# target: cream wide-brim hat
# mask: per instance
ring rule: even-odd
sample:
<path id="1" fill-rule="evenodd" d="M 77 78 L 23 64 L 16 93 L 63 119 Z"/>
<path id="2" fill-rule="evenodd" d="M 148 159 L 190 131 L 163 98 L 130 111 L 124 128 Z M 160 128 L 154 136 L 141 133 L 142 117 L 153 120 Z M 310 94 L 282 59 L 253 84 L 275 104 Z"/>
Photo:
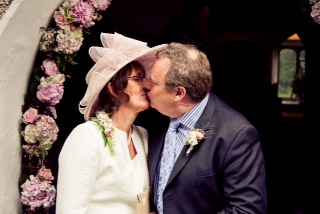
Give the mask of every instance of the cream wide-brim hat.
<path id="1" fill-rule="evenodd" d="M 84 116 L 85 120 L 88 120 L 93 111 L 98 110 L 93 108 L 101 91 L 111 78 L 122 68 L 127 64 L 133 61 L 137 61 L 141 63 L 147 73 L 149 73 L 156 60 L 155 53 L 168 45 L 166 44 L 159 45 L 151 48 L 147 46 L 147 43 L 141 41 L 126 37 L 118 33 L 111 34 L 107 33 L 101 33 L 101 40 L 103 47 L 96 47 L 94 46 L 89 48 L 89 54 L 95 62 L 95 64 L 90 70 L 86 76 L 87 89 L 85 94 L 79 105 L 79 110 Z"/>

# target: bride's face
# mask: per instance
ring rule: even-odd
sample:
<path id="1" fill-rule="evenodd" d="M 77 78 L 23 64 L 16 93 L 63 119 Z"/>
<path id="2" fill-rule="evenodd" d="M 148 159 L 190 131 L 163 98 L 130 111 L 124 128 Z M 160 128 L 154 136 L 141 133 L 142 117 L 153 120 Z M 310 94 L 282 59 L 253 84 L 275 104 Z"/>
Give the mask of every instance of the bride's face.
<path id="1" fill-rule="evenodd" d="M 128 84 L 125 90 L 125 91 L 129 96 L 129 101 L 126 103 L 122 103 L 122 106 L 125 106 L 133 109 L 138 112 L 145 110 L 150 107 L 149 100 L 148 102 L 146 91 L 145 91 L 143 86 L 144 76 L 144 71 L 137 69 L 134 68 L 128 78 Z"/>

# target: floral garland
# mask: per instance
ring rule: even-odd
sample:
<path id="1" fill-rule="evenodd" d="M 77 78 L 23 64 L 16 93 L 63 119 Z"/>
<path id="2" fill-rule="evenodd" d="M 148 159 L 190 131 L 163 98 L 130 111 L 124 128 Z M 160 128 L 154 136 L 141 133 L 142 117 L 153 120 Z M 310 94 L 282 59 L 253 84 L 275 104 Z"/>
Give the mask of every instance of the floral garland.
<path id="1" fill-rule="evenodd" d="M 99 127 L 102 132 L 102 135 L 105 142 L 105 146 L 108 146 L 112 155 L 115 155 L 114 141 L 114 137 L 115 129 L 113 125 L 112 121 L 108 114 L 107 114 L 103 111 L 99 111 L 97 112 L 96 113 L 96 117 L 91 118 L 87 121 L 93 121 L 97 123 Z"/>
<path id="2" fill-rule="evenodd" d="M 311 6 L 311 14 L 310 14 L 312 18 L 313 18 L 316 23 L 320 24 L 320 1 L 318 0 L 309 0 L 309 2 Z"/>
<path id="3" fill-rule="evenodd" d="M 74 60 L 84 40 L 83 33 L 89 33 L 89 28 L 95 25 L 95 21 L 99 21 L 103 17 L 98 13 L 106 10 L 109 6 L 112 0 L 65 0 L 53 14 L 54 27 L 41 28 L 42 35 L 40 40 L 39 49 L 43 54 L 43 59 L 40 65 L 35 66 L 29 86 L 29 90 L 25 97 L 25 102 L 22 108 L 23 115 L 21 122 L 22 147 L 23 151 L 22 164 L 22 174 L 19 181 L 21 188 L 21 195 L 22 209 L 23 213 L 49 213 L 49 208 L 55 204 L 56 189 L 52 183 L 54 179 L 50 169 L 47 169 L 45 165 L 48 152 L 58 137 L 59 129 L 55 121 L 57 114 L 55 105 L 59 103 L 63 96 L 64 92 L 64 83 L 68 75 L 65 75 L 67 65 L 74 65 L 78 63 Z"/>

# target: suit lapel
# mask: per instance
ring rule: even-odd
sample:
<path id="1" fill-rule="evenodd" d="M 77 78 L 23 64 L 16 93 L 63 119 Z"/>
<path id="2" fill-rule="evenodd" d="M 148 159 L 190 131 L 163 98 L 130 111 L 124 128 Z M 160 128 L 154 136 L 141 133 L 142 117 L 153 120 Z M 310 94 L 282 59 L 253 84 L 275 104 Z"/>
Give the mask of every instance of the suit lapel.
<path id="1" fill-rule="evenodd" d="M 204 110 L 204 111 L 196 123 L 195 128 L 199 128 L 202 129 L 208 124 L 213 122 L 212 119 L 215 106 L 214 97 L 210 94 L 208 102 Z M 166 186 L 168 186 L 170 183 L 184 167 L 190 159 L 191 158 L 194 151 L 192 151 L 190 155 L 186 157 L 186 153 L 187 151 L 189 146 L 185 145 L 187 146 L 184 146 L 179 155 L 170 175 Z M 201 142 L 200 144 L 197 146 L 201 146 Z M 209 143 L 209 142 L 210 141 L 206 142 Z M 196 146 L 195 149 L 197 149 Z"/>

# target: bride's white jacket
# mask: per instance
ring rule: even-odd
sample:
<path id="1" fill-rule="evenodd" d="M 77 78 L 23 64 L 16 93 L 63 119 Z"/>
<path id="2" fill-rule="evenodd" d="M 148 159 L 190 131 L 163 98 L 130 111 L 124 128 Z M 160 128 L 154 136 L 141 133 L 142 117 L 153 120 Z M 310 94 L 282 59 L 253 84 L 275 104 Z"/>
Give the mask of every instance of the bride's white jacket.
<path id="1" fill-rule="evenodd" d="M 143 127 L 132 126 L 133 130 L 131 136 L 138 154 L 136 157 L 141 166 L 143 175 L 139 174 L 140 178 L 140 185 L 138 189 L 135 177 L 136 172 L 129 154 L 126 133 L 116 129 L 115 134 L 115 156 L 112 156 L 108 147 L 105 147 L 101 131 L 95 123 L 90 121 L 79 125 L 72 131 L 66 140 L 59 157 L 59 167 L 57 185 L 56 214 L 98 214 L 102 213 L 115 214 L 123 213 L 128 214 L 135 214 L 137 193 L 149 189 L 149 182 L 146 159 L 147 145 L 148 137 L 147 132 Z M 142 136 L 143 142 L 141 142 L 141 138 L 139 134 L 139 129 Z"/>

